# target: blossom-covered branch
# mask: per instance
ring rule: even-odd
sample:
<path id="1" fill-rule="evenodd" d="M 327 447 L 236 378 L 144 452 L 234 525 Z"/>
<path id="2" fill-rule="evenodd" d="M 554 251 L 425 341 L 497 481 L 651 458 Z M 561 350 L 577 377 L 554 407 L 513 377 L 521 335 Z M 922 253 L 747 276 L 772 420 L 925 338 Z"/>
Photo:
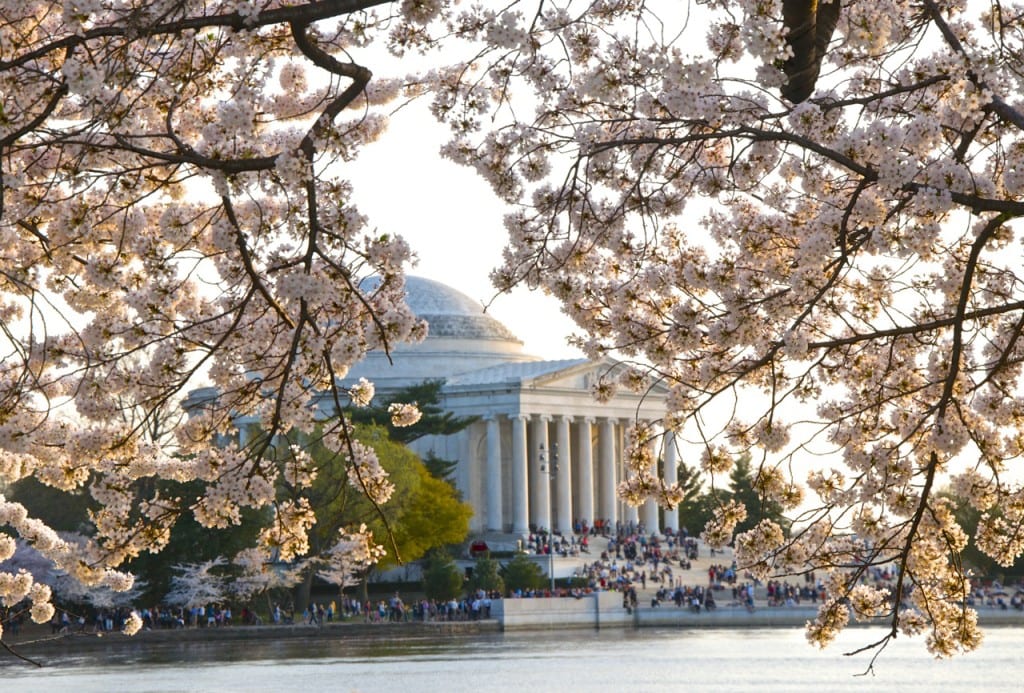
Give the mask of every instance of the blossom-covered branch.
<path id="1" fill-rule="evenodd" d="M 207 528 L 238 524 L 245 508 L 273 508 L 260 554 L 302 556 L 314 518 L 303 495 L 316 472 L 300 452 L 283 457 L 273 452 L 278 441 L 334 417 L 329 437 L 379 503 L 386 501 L 387 474 L 365 460 L 340 414 L 346 394 L 337 383 L 365 352 L 424 337 L 425 327 L 405 305 L 404 270 L 414 257 L 401 235 L 371 231 L 351 200 L 353 187 L 339 172 L 386 127 L 381 105 L 402 96 L 402 79 L 375 79 L 352 56 L 373 41 L 383 45 L 410 7 L 377 12 L 378 0 L 195 2 L 190 0 L 53 2 L 0 2 L 0 235 L 0 323 L 5 354 L 0 376 L 0 483 L 30 477 L 67 491 L 87 487 L 94 505 L 90 540 L 69 545 L 0 494 L 0 523 L 82 584 L 131 587 L 116 567 L 142 552 L 161 550 L 182 513 L 190 512 Z M 33 612 L 43 618 L 49 598 L 15 575 L 1 574 L 0 599 L 17 601 L 33 594 Z M 153 490 L 198 481 L 205 490 L 186 501 Z M 376 557 L 356 537 L 333 551 L 337 564 L 345 547 Z M 333 392 L 335 410 L 317 411 L 314 394 Z M 239 419 L 261 434 L 239 438 Z"/>
<path id="2" fill-rule="evenodd" d="M 764 499 L 791 510 L 793 525 L 762 523 L 736 540 L 737 555 L 758 575 L 829 571 L 829 598 L 808 636 L 822 645 L 851 619 L 887 619 L 891 634 L 926 632 L 928 648 L 943 656 L 978 646 L 975 614 L 962 606 L 969 580 L 959 555 L 969 541 L 1005 565 L 1024 551 L 1019 485 L 1011 465 L 1024 453 L 1023 346 L 1024 300 L 1018 220 L 1024 213 L 1024 118 L 1020 117 L 1022 15 L 1001 2 L 973 6 L 957 1 L 830 3 L 820 31 L 793 12 L 801 3 L 728 0 L 692 4 L 687 13 L 652 3 L 607 1 L 466 10 L 447 27 L 480 51 L 471 70 L 461 66 L 435 75 L 435 114 L 453 127 L 446 155 L 476 170 L 514 210 L 507 218 L 508 246 L 493 279 L 500 288 L 526 283 L 555 295 L 580 329 L 575 343 L 593 358 L 612 356 L 633 362 L 625 377 L 599 385 L 605 398 L 618 386 L 642 391 L 657 382 L 669 392 L 663 427 L 683 435 L 710 474 L 725 473 L 718 461 L 751 453 L 760 466 L 755 484 Z M 641 445 L 619 490 L 631 504 L 664 495 Z M 976 537 L 966 537 L 940 488 L 952 488 L 984 515 Z M 728 542 L 743 512 L 725 503 L 704 534 L 709 541 Z M 868 566 L 896 566 L 896 590 L 889 595 L 863 588 Z"/>

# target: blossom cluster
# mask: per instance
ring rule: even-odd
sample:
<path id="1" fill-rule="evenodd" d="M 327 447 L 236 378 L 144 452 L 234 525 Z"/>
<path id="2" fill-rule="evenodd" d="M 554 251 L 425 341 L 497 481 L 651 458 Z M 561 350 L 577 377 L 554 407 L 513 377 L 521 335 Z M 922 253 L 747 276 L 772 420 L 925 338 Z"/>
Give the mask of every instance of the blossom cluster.
<path id="1" fill-rule="evenodd" d="M 337 540 L 322 556 L 317 572 L 318 577 L 342 588 L 355 584 L 364 575 L 366 570 L 381 560 L 386 554 L 385 549 L 374 542 L 373 534 L 363 523 L 358 529 L 350 531 L 343 528 L 339 530 Z"/>
<path id="2" fill-rule="evenodd" d="M 123 561 L 163 547 L 185 512 L 209 528 L 239 524 L 246 508 L 276 508 L 255 549 L 296 558 L 308 553 L 313 514 L 303 497 L 320 471 L 304 450 L 279 448 L 282 439 L 312 439 L 326 416 L 337 417 L 349 402 L 363 406 L 373 398 L 373 384 L 362 381 L 346 393 L 338 383 L 368 351 L 424 339 L 426 327 L 405 302 L 404 272 L 415 256 L 400 234 L 372 228 L 353 202 L 354 189 L 336 163 L 354 160 L 386 128 L 388 104 L 407 94 L 404 78 L 370 81 L 370 73 L 348 50 L 387 37 L 397 23 L 424 27 L 451 10 L 447 3 L 416 0 L 394 7 L 394 17 L 312 2 L 214 0 L 167 3 L 30 0 L 0 11 L 0 42 L 5 46 L 0 72 L 0 140 L 5 156 L 0 215 L 0 315 L 5 325 L 5 361 L 0 376 L 0 486 L 29 477 L 64 491 L 86 491 L 95 503 L 90 541 L 66 543 L 24 509 L 0 497 L 0 527 L 21 538 L 76 581 L 126 590 L 132 579 L 115 570 Z M 359 447 L 350 472 L 378 503 L 388 499 L 390 485 L 367 451 Z M 152 492 L 153 481 L 196 482 L 201 494 L 189 502 Z M 410 426 L 419 416 L 412 405 L 391 412 L 396 423 Z M 341 425 L 333 450 L 349 450 L 351 430 Z M 0 598 L 21 595 L 21 577 Z M 40 617 L 48 600 L 39 594 Z"/>
<path id="3" fill-rule="evenodd" d="M 615 358 L 630 365 L 593 386 L 599 402 L 653 382 L 668 393 L 663 426 L 697 443 L 691 453 L 716 486 L 741 454 L 760 459 L 756 491 L 801 519 L 782 536 L 765 524 L 735 541 L 749 568 L 800 572 L 843 564 L 868 560 L 894 561 L 912 602 L 891 630 L 926 634 L 926 645 L 939 656 L 975 645 L 973 617 L 927 605 L 956 601 L 966 580 L 958 555 L 968 541 L 1006 566 L 1022 555 L 1020 486 L 1006 470 L 1024 451 L 1023 368 L 1020 307 L 1024 294 L 1017 258 L 1024 248 L 1012 225 L 1024 212 L 1020 199 L 1024 120 L 1019 104 L 1022 19 L 998 3 L 843 3 L 812 97 L 797 105 L 781 97 L 782 64 L 793 55 L 778 0 L 717 0 L 699 4 L 700 23 L 685 14 L 659 16 L 657 33 L 636 3 L 572 3 L 535 12 L 465 8 L 450 26 L 477 46 L 472 67 L 436 72 L 436 115 L 453 129 L 444 154 L 476 171 L 510 207 L 503 263 L 491 275 L 500 288 L 534 285 L 556 297 L 579 329 L 573 340 L 591 359 Z M 877 613 L 877 595 L 854 589 L 861 576 L 836 570 L 836 595 L 808 631 L 814 641 L 827 642 L 849 621 Z M 642 449 L 630 446 L 619 495 L 633 506 L 658 497 L 664 487 Z M 947 488 L 984 514 L 975 537 L 966 537 L 938 493 Z M 703 535 L 715 545 L 729 542 L 742 509 L 724 505 Z M 478 116 L 493 113 L 489 128 Z"/>
<path id="4" fill-rule="evenodd" d="M 133 586 L 132 575 L 104 568 L 100 559 L 105 555 L 94 542 L 83 542 L 81 546 L 64 540 L 40 521 L 29 517 L 24 507 L 17 503 L 8 502 L 0 493 L 0 523 L 11 528 L 40 555 L 51 561 L 53 565 L 81 583 L 92 586 L 102 585 L 116 591 L 127 591 Z M 33 622 L 46 624 L 52 617 L 55 610 L 52 599 L 53 595 L 50 585 L 38 581 L 29 571 L 21 570 L 15 573 L 0 571 L 0 604 L 6 607 L 15 607 L 26 598 L 29 603 L 28 609 Z M 17 543 L 12 537 L 4 536 L 0 539 L 0 563 L 14 555 Z M 93 559 L 93 564 L 86 563 L 87 557 Z"/>
<path id="5" fill-rule="evenodd" d="M 405 304 L 403 273 L 414 252 L 399 234 L 371 230 L 341 172 L 383 131 L 388 100 L 428 93 L 433 114 L 452 128 L 443 155 L 476 171 L 508 207 L 506 250 L 492 276 L 500 290 L 526 283 L 556 297 L 579 330 L 573 341 L 592 359 L 614 358 L 626 365 L 593 387 L 600 402 L 623 390 L 667 392 L 663 427 L 696 442 L 702 471 L 716 481 L 729 472 L 730 458 L 757 453 L 759 494 L 802 515 L 780 545 L 775 527 L 761 524 L 737 544 L 749 565 L 799 571 L 864 561 L 895 561 L 911 602 L 892 629 L 920 633 L 939 656 L 977 646 L 973 612 L 954 607 L 966 583 L 957 554 L 970 542 L 1005 565 L 1021 556 L 1022 489 L 1005 471 L 1024 451 L 1024 346 L 1017 218 L 1023 216 L 1024 115 L 1020 110 L 1024 17 L 994 2 L 844 3 L 813 94 L 799 105 L 782 98 L 780 65 L 794 54 L 778 0 L 713 0 L 655 18 L 656 6 L 628 0 L 495 7 L 420 0 L 365 11 L 319 2 L 184 0 L 168 15 L 164 3 L 30 2 L 0 14 L 0 142 L 4 150 L 0 310 L 9 343 L 0 377 L 0 481 L 34 478 L 65 491 L 87 487 L 98 504 L 93 541 L 70 547 L 15 505 L 0 500 L 0 522 L 88 584 L 110 579 L 112 566 L 162 543 L 183 511 L 214 527 L 237 522 L 243 507 L 276 507 L 259 549 L 296 559 L 307 552 L 313 511 L 281 488 L 311 484 L 317 472 L 301 455 L 272 453 L 274 440 L 318 430 L 327 411 L 370 402 L 371 384 L 338 385 L 366 352 L 424 338 L 426 327 Z M 632 504 L 677 501 L 680 490 L 658 479 L 651 434 L 637 430 L 619 491 Z M 808 629 L 813 641 L 826 642 L 849 621 L 877 612 L 876 595 L 854 590 L 860 576 L 833 570 L 833 600 Z M 375 457 L 343 423 L 324 437 L 345 460 L 349 483 L 383 503 L 393 489 Z M 424 52 L 422 74 L 375 85 L 353 50 L 376 41 L 398 54 Z M 199 481 L 208 489 L 192 507 L 160 496 L 140 497 L 140 479 Z M 967 537 L 938 493 L 946 484 L 984 514 L 975 537 Z M 728 543 L 745 509 L 730 501 L 703 532 L 714 546 Z M 211 453 L 211 442 L 232 438 L 241 419 L 261 435 Z M 416 423 L 415 407 L 398 404 L 390 413 L 397 426 Z M 805 479 L 820 505 L 809 508 L 796 484 Z M 181 421 L 178 400 L 188 391 L 189 417 Z"/>
<path id="6" fill-rule="evenodd" d="M 276 508 L 274 523 L 262 531 L 259 538 L 259 545 L 265 553 L 276 555 L 280 561 L 288 563 L 298 556 L 304 556 L 309 550 L 309 540 L 308 531 L 315 523 L 315 516 L 307 499 L 302 498 L 297 502 L 287 501 L 281 502 Z"/>
<path id="7" fill-rule="evenodd" d="M 386 503 L 390 498 L 394 490 L 394 485 L 388 478 L 388 472 L 382 467 L 374 449 L 358 441 L 354 441 L 351 446 L 351 456 L 347 461 L 347 469 L 348 479 L 351 486 L 361 491 L 373 502 L 377 504 Z"/>
<path id="8" fill-rule="evenodd" d="M 388 408 L 391 424 L 396 427 L 408 427 L 417 423 L 423 415 L 415 403 L 391 403 Z"/>

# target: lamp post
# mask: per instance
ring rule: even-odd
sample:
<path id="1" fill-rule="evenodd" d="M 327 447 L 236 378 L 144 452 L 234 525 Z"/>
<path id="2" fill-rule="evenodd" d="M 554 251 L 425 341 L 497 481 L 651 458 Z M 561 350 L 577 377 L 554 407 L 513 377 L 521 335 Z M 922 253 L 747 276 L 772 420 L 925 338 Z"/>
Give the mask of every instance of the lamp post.
<path id="1" fill-rule="evenodd" d="M 554 553 L 553 510 L 551 482 L 555 479 L 558 471 L 558 444 L 554 443 L 552 447 L 550 464 L 549 468 L 545 446 L 541 444 L 539 450 L 540 473 L 547 476 L 548 490 L 547 498 L 549 527 L 547 529 L 549 536 L 548 540 L 549 572 L 552 597 L 555 593 Z"/>

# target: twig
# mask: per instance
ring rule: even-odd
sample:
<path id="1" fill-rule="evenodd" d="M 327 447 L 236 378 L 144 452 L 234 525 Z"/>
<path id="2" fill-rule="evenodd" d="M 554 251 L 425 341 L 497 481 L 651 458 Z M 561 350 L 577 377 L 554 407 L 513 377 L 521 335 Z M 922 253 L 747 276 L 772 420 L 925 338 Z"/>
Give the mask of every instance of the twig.
<path id="1" fill-rule="evenodd" d="M 19 653 L 1 639 L 0 642 L 0 646 L 10 654 L 19 659 L 42 669 L 43 664 L 35 660 L 25 656 Z"/>

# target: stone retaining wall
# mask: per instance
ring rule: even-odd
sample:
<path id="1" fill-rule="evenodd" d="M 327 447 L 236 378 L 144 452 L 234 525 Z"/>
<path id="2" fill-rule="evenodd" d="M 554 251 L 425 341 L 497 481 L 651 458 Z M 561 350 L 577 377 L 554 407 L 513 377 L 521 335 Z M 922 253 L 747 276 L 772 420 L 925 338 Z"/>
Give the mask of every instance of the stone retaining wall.
<path id="1" fill-rule="evenodd" d="M 492 618 L 497 620 L 503 631 L 529 629 L 667 627 L 694 628 L 768 627 L 801 627 L 817 615 L 817 606 L 760 607 L 750 611 L 742 607 L 722 607 L 709 611 L 696 612 L 670 604 L 654 607 L 639 607 L 631 612 L 622 607 L 622 594 L 615 592 L 600 592 L 577 598 L 541 598 L 496 600 L 492 608 Z M 983 608 L 978 609 L 979 623 L 983 626 L 1024 626 L 1024 612 Z"/>

